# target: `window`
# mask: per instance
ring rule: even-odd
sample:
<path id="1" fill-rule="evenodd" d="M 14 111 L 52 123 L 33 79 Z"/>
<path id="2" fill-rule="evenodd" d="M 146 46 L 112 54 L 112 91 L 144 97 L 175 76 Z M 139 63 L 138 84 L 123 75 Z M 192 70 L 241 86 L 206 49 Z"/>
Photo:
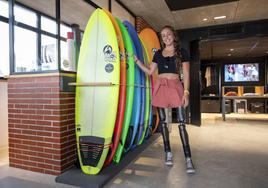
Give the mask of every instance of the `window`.
<path id="1" fill-rule="evenodd" d="M 1 16 L 8 17 L 8 2 L 3 0 L 0 0 L 0 14 Z"/>
<path id="2" fill-rule="evenodd" d="M 67 70 L 67 72 L 70 68 L 70 64 L 68 54 L 68 46 L 67 42 L 63 41 L 61 41 L 61 69 L 63 70 Z"/>
<path id="3" fill-rule="evenodd" d="M 15 53 L 14 56 L 15 72 L 29 72 L 36 71 L 38 70 L 37 55 L 37 34 L 34 32 L 16 26 L 15 28 L 14 39 L 14 49 Z"/>
<path id="4" fill-rule="evenodd" d="M 76 45 L 73 39 L 67 39 L 67 42 L 63 41 L 61 41 L 61 69 L 67 71 L 76 71 Z"/>
<path id="5" fill-rule="evenodd" d="M 41 16 L 41 30 L 46 31 L 48 32 L 56 35 L 57 33 L 57 26 L 56 21 L 53 20 L 43 16 Z"/>
<path id="6" fill-rule="evenodd" d="M 60 27 L 61 37 L 67 38 L 67 34 L 68 32 L 72 32 L 72 28 L 62 24 L 60 25 L 61 29 Z"/>
<path id="7" fill-rule="evenodd" d="M 33 27 L 37 27 L 37 18 L 36 13 L 35 13 L 31 11 L 16 5 L 14 7 L 14 13 L 15 21 L 23 23 L 29 25 Z"/>
<path id="8" fill-rule="evenodd" d="M 58 46 L 57 24 L 54 18 L 52 18 L 32 9 L 20 4 L 14 4 L 14 16 L 15 20 L 14 27 L 14 72 L 17 73 L 58 70 L 59 66 L 58 62 L 60 63 L 60 69 L 68 71 L 76 71 L 76 58 L 75 56 L 76 48 L 74 40 L 68 40 L 68 32 L 72 32 L 72 28 L 65 24 L 60 24 L 60 36 L 61 54 L 60 61 L 58 61 Z M 9 66 L 9 46 L 8 48 L 9 40 L 9 27 L 7 22 L 9 20 L 4 18 L 4 22 L 0 21 L 0 77 L 3 75 L 7 75 L 10 73 Z M 8 16 L 8 1 L 0 0 L 0 16 L 2 21 L 4 16 Z M 37 24 L 40 23 L 40 26 Z"/>
<path id="9" fill-rule="evenodd" d="M 41 38 L 41 69 L 42 71 L 49 70 L 56 70 L 58 69 L 57 56 L 57 42 L 56 38 L 54 38 L 44 35 L 42 35 Z"/>
<path id="10" fill-rule="evenodd" d="M 61 24 L 61 37 L 67 38 L 67 41 L 61 40 L 61 70 L 70 71 L 76 71 L 76 55 L 75 57 L 76 48 L 75 43 L 73 38 L 74 38 L 72 31 L 72 28 L 65 25 Z M 68 40 L 68 34 L 69 32 L 69 37 L 71 37 L 71 39 L 69 38 Z M 72 36 L 72 37 L 70 36 L 71 34 Z"/>
<path id="11" fill-rule="evenodd" d="M 8 24 L 4 22 L 0 22 L 0 56 L 0 77 L 6 76 L 9 75 L 9 41 L 9 26 Z"/>

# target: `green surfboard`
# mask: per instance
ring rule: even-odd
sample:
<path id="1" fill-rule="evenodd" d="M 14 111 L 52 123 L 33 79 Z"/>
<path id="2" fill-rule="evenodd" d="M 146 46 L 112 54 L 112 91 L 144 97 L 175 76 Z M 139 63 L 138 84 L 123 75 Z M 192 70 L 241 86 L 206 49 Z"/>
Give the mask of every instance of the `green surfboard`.
<path id="1" fill-rule="evenodd" d="M 122 132 L 119 144 L 115 155 L 113 160 L 117 163 L 119 163 L 120 162 L 126 140 L 131 118 L 134 94 L 134 65 L 133 50 L 132 41 L 125 27 L 119 19 L 116 19 L 121 31 L 124 43 L 125 48 L 125 52 L 127 60 L 127 79 L 126 84 L 127 82 L 126 95 L 126 101 L 124 121 L 122 129 Z"/>

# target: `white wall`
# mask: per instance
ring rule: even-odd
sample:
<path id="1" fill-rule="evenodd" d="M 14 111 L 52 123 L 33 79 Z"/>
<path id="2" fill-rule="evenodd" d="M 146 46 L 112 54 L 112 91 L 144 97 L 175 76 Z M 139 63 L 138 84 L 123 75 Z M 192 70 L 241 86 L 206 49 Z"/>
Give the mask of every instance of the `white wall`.
<path id="1" fill-rule="evenodd" d="M 134 27 L 135 23 L 135 18 L 130 14 L 119 4 L 114 0 L 112 0 L 112 9 L 111 11 L 113 15 L 114 16 L 118 18 L 122 21 L 127 20 L 131 23 L 132 23 Z"/>
<path id="2" fill-rule="evenodd" d="M 0 149 L 7 147 L 8 143 L 8 105 L 7 88 L 7 82 L 5 81 L 1 81 L 0 79 Z"/>

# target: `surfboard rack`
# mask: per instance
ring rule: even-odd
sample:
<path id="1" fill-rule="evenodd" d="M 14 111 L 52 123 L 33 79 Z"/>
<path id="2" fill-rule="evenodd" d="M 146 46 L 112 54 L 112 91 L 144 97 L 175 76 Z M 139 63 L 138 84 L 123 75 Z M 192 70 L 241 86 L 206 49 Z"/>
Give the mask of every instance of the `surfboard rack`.
<path id="1" fill-rule="evenodd" d="M 78 83 L 74 82 L 72 83 L 67 84 L 70 86 L 79 86 L 77 87 L 82 86 L 95 86 L 93 87 L 98 86 L 113 86 L 118 84 L 114 84 L 110 82 L 82 82 Z"/>

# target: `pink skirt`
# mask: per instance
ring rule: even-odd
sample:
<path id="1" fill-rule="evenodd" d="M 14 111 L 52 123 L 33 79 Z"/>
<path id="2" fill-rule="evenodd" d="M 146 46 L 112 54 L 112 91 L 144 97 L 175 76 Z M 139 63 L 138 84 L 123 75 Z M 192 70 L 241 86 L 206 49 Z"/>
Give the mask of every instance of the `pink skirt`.
<path id="1" fill-rule="evenodd" d="M 155 84 L 154 89 L 152 104 L 152 105 L 156 107 L 169 108 L 174 108 L 182 106 L 183 88 L 182 83 L 178 80 L 180 79 L 174 79 L 160 78 L 158 77 Z"/>

